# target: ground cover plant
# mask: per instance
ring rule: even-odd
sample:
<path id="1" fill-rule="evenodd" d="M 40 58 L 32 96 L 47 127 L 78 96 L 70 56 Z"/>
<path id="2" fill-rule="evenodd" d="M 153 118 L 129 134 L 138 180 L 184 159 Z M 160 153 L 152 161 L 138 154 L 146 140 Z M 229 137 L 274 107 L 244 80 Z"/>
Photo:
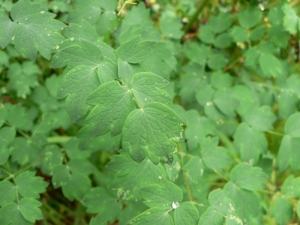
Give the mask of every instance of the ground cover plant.
<path id="1" fill-rule="evenodd" d="M 298 224 L 300 215 L 300 115 L 299 34 L 300 28 L 299 1 L 187 0 L 148 0 L 142 1 L 126 0 L 33 0 L 0 0 L 0 83 L 0 225 L 28 225 L 32 224 L 59 225 L 124 225 L 128 224 L 139 225 L 224 225 Z"/>

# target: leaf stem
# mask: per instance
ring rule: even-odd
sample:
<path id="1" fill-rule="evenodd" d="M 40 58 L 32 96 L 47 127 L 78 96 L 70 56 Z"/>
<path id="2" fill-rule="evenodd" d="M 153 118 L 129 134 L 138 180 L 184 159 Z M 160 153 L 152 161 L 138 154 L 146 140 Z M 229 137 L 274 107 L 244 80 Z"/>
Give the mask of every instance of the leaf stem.
<path id="1" fill-rule="evenodd" d="M 117 15 L 119 16 L 123 10 L 124 8 L 127 4 L 132 4 L 130 5 L 138 4 L 132 1 L 134 0 L 126 0 L 125 2 L 121 7 Z"/>
<path id="2" fill-rule="evenodd" d="M 47 140 L 49 143 L 62 143 L 62 144 L 67 142 L 73 137 L 71 136 L 56 136 L 54 137 L 48 137 Z"/>
<path id="3" fill-rule="evenodd" d="M 183 170 L 183 175 L 185 183 L 187 189 L 188 197 L 189 195 L 189 200 L 192 202 L 194 202 L 194 198 L 193 198 L 191 190 L 187 176 L 185 172 Z M 180 156 L 181 154 L 180 160 L 181 158 L 181 166 L 183 169 L 184 164 L 184 160 L 182 152 L 183 153 L 184 153 L 183 151 L 180 143 L 177 143 L 177 146 L 179 150 Z"/>
<path id="4" fill-rule="evenodd" d="M 193 15 L 191 19 L 185 27 L 184 30 L 185 33 L 187 33 L 190 29 L 197 19 L 200 13 L 201 13 L 205 6 L 209 1 L 210 0 L 203 0 L 201 4 L 199 6 L 197 10 Z"/>
<path id="5" fill-rule="evenodd" d="M 222 132 L 217 129 L 216 128 L 215 132 L 218 137 L 223 143 L 229 151 L 230 155 L 236 160 L 234 161 L 240 162 L 240 161 L 237 156 L 235 147 L 234 146 L 232 143 L 232 141 Z"/>

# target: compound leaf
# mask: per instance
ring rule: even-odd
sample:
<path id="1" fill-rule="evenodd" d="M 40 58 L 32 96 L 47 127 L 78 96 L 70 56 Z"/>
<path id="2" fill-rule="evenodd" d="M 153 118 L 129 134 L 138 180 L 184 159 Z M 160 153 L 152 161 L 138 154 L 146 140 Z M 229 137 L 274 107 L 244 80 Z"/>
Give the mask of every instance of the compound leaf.
<path id="1" fill-rule="evenodd" d="M 154 164 L 158 164 L 160 160 L 164 162 L 171 163 L 172 161 L 172 153 L 176 151 L 177 147 L 175 142 L 179 142 L 183 139 L 182 120 L 173 110 L 162 104 L 156 102 L 147 104 L 144 108 L 134 110 L 128 117 L 125 122 L 122 132 L 122 145 L 124 150 L 128 151 L 130 155 L 135 161 L 140 162 L 144 160 L 147 155 Z"/>
<path id="2" fill-rule="evenodd" d="M 0 209 L 0 224 L 3 225 L 32 225 L 32 223 L 25 219 L 21 213 L 19 206 L 17 203 L 14 202 L 12 203 L 7 204 Z"/>

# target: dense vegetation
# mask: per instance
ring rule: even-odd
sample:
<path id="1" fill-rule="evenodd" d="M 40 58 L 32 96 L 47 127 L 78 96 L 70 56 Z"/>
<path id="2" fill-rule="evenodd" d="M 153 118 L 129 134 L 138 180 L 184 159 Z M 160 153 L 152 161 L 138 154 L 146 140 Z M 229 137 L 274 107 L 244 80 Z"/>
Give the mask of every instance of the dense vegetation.
<path id="1" fill-rule="evenodd" d="M 186 0 L 148 0 L 142 1 L 126 0 L 22 0 L 16 1 L 0 0 L 0 73 L 0 225 L 28 225 L 32 224 L 59 225 L 124 225 L 128 224 L 139 225 L 224 225 L 298 224 L 300 215 L 300 88 L 299 59 L 300 1 Z"/>

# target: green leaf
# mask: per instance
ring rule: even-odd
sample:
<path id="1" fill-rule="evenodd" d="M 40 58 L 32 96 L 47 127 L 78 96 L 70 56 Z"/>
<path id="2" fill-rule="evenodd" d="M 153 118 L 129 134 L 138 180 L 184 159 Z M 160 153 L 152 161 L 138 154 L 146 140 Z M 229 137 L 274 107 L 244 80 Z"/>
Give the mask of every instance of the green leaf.
<path id="1" fill-rule="evenodd" d="M 230 46 L 232 42 L 232 39 L 230 35 L 228 34 L 230 33 L 223 33 L 219 35 L 215 38 L 214 43 L 213 43 L 215 47 L 220 48 L 226 48 Z"/>
<path id="2" fill-rule="evenodd" d="M 160 180 L 160 184 L 153 184 L 149 186 L 147 186 L 139 190 L 140 193 L 145 200 L 144 203 L 146 205 L 150 208 L 152 207 L 166 209 L 166 210 L 171 208 L 172 204 L 179 202 L 181 202 L 183 198 L 183 194 L 181 188 L 180 188 L 174 184 L 167 180 L 161 178 Z"/>
<path id="3" fill-rule="evenodd" d="M 204 214 L 202 214 L 198 223 L 198 225 L 223 225 L 223 218 L 216 210 L 211 207 L 208 207 Z"/>
<path id="4" fill-rule="evenodd" d="M 277 158 L 278 164 L 280 171 L 286 170 L 285 169 L 289 166 L 291 167 L 293 171 L 299 171 L 300 169 L 299 161 L 300 159 L 299 149 L 300 147 L 300 138 L 294 138 L 289 135 L 285 135 L 282 140 L 280 146 Z"/>
<path id="5" fill-rule="evenodd" d="M 239 218 L 237 214 L 232 214 L 234 213 L 227 215 L 226 218 L 225 224 L 228 225 L 242 225 L 244 224 L 243 221 Z"/>
<path id="6" fill-rule="evenodd" d="M 297 205 L 297 209 L 296 210 L 298 218 L 300 217 L 300 201 L 298 201 Z"/>
<path id="7" fill-rule="evenodd" d="M 262 220 L 262 216 L 260 204 L 260 200 L 258 199 L 257 195 L 250 191 L 241 188 L 234 184 L 234 183 L 230 181 L 225 185 L 224 190 L 226 194 L 234 203 L 236 208 L 235 207 L 235 211 L 241 220 L 247 224 L 248 222 L 250 223 L 254 218 L 258 220 L 258 224 L 263 224 Z"/>
<path id="8" fill-rule="evenodd" d="M 247 42 L 249 38 L 248 35 L 247 31 L 246 29 L 239 26 L 235 26 L 231 29 L 230 33 L 231 37 L 232 37 L 234 42 Z"/>
<path id="9" fill-rule="evenodd" d="M 9 89 L 15 90 L 16 91 L 18 96 L 24 98 L 31 93 L 31 88 L 38 85 L 38 75 L 40 72 L 40 70 L 37 65 L 30 61 L 25 61 L 23 64 L 15 63 L 10 64 L 8 72 L 9 82 Z"/>
<path id="10" fill-rule="evenodd" d="M 10 182 L 6 180 L 4 180 L 0 182 L 0 206 L 4 206 L 6 204 L 10 203 L 14 201 L 16 197 L 16 187 Z"/>
<path id="11" fill-rule="evenodd" d="M 264 134 L 252 128 L 247 124 L 243 122 L 243 123 L 239 124 L 239 125 L 234 135 L 234 144 L 237 149 L 240 153 L 243 161 L 253 161 L 254 164 L 257 163 L 261 154 L 265 154 L 267 151 L 267 145 L 268 143 Z"/>
<path id="12" fill-rule="evenodd" d="M 206 44 L 212 44 L 214 42 L 215 34 L 212 27 L 207 24 L 207 25 L 202 26 L 200 27 L 200 31 L 198 36 L 200 40 Z"/>
<path id="13" fill-rule="evenodd" d="M 118 47 L 116 51 L 117 56 L 129 63 L 140 63 L 146 60 L 153 51 L 157 42 L 151 41 L 143 40 L 142 41 L 140 36 L 136 36 L 136 37 Z"/>
<path id="14" fill-rule="evenodd" d="M 20 211 L 24 218 L 29 221 L 33 223 L 37 220 L 39 220 L 43 219 L 43 216 L 41 210 L 37 207 L 40 207 L 42 204 L 38 201 L 34 199 L 30 198 L 22 198 L 19 203 L 19 205 Z"/>
<path id="15" fill-rule="evenodd" d="M 0 129 L 2 127 L 6 119 L 7 114 L 7 110 L 4 106 L 4 105 L 0 103 Z"/>
<path id="16" fill-rule="evenodd" d="M 0 224 L 3 225 L 32 225 L 32 223 L 25 219 L 21 213 L 19 205 L 15 203 L 10 203 L 8 204 L 7 204 L 0 209 Z"/>
<path id="17" fill-rule="evenodd" d="M 13 22 L 6 16 L 0 15 L 0 34 L 1 32 L 0 40 L 0 44 L 2 48 L 5 48 L 12 40 L 17 24 Z"/>
<path id="18" fill-rule="evenodd" d="M 231 88 L 232 82 L 233 82 L 233 78 L 228 73 L 224 73 L 221 71 L 214 71 L 211 76 L 211 78 L 210 82 L 213 87 L 217 89 L 227 88 Z"/>
<path id="19" fill-rule="evenodd" d="M 164 210 L 166 209 L 156 208 L 150 208 L 150 209 L 146 211 L 129 221 L 128 224 L 141 225 L 148 225 L 159 224 L 170 225 L 174 225 L 174 223 L 172 217 Z"/>
<path id="20" fill-rule="evenodd" d="M 11 152 L 8 146 L 14 139 L 16 134 L 16 130 L 14 128 L 10 127 L 4 127 L 0 128 L 0 152 L 1 156 L 0 161 L 0 165 L 4 165 L 7 161 L 9 157 Z"/>
<path id="21" fill-rule="evenodd" d="M 205 165 L 211 169 L 214 170 L 219 171 L 219 172 L 228 167 L 228 166 L 231 162 L 231 160 L 227 153 L 229 152 L 226 148 L 217 146 L 218 142 L 218 138 L 207 138 L 202 142 L 201 147 L 201 151 L 203 160 Z"/>
<path id="22" fill-rule="evenodd" d="M 256 65 L 259 61 L 261 55 L 260 54 L 260 53 L 256 47 L 250 47 L 250 48 L 246 50 L 244 54 L 245 60 L 244 64 L 247 66 L 252 67 L 256 66 Z"/>
<path id="23" fill-rule="evenodd" d="M 44 173 L 52 175 L 53 173 L 54 168 L 62 164 L 63 158 L 63 156 L 60 149 L 57 145 L 49 145 L 42 149 L 41 154 L 41 159 L 42 157 L 41 163 L 41 167 Z"/>
<path id="24" fill-rule="evenodd" d="M 292 34 L 296 34 L 298 32 L 299 28 L 299 18 L 296 13 L 294 9 L 289 5 L 288 4 L 284 4 L 282 7 L 282 10 L 284 14 L 283 23 L 283 27 L 284 25 L 285 30 Z"/>
<path id="25" fill-rule="evenodd" d="M 122 129 L 124 123 L 130 112 L 134 110 L 135 104 L 130 91 L 126 86 L 121 86 L 118 81 L 111 81 L 102 85 L 94 91 L 87 97 L 86 101 L 87 103 L 95 106 L 87 117 L 86 122 L 91 123 L 92 127 L 91 135 L 94 137 L 100 135 L 102 135 L 110 131 L 111 135 L 116 135 L 120 133 Z"/>
<path id="26" fill-rule="evenodd" d="M 263 26 L 259 26 L 255 28 L 254 28 L 251 33 L 250 35 L 250 39 L 254 41 L 258 41 L 262 39 L 263 39 L 264 35 L 266 31 L 266 28 Z"/>
<path id="27" fill-rule="evenodd" d="M 102 218 L 102 222 L 108 222 L 108 221 L 112 222 L 116 220 L 118 216 L 122 209 L 122 204 L 119 202 L 117 200 L 114 196 L 105 189 L 101 187 L 97 187 L 90 190 L 84 197 L 82 201 L 84 206 L 87 207 L 87 212 L 92 213 L 99 213 L 99 215 L 102 215 L 101 220 Z"/>
<path id="28" fill-rule="evenodd" d="M 246 163 L 240 163 L 237 165 L 231 170 L 230 175 L 230 180 L 240 187 L 249 190 L 259 190 L 264 188 L 265 186 L 265 182 L 268 177 L 268 175 L 264 173 L 260 167 L 253 167 L 250 165 Z"/>
<path id="29" fill-rule="evenodd" d="M 75 199 L 80 200 L 78 199 L 82 199 L 87 192 L 91 189 L 91 182 L 88 176 L 84 174 L 75 172 L 72 172 L 72 174 L 70 174 L 68 178 L 62 186 L 62 190 L 65 197 L 72 201 Z"/>
<path id="30" fill-rule="evenodd" d="M 15 180 L 18 191 L 24 198 L 39 198 L 39 194 L 45 192 L 45 189 L 48 184 L 40 177 L 36 177 L 34 174 L 34 172 L 26 171 L 17 176 Z"/>
<path id="31" fill-rule="evenodd" d="M 261 69 L 263 73 L 266 77 L 277 77 L 281 75 L 282 73 L 282 67 L 280 62 L 274 55 L 266 53 L 264 53 L 260 55 L 259 60 L 259 64 Z"/>
<path id="32" fill-rule="evenodd" d="M 300 113 L 294 113 L 288 118 L 285 124 L 284 130 L 286 134 L 292 137 L 299 138 L 300 136 Z"/>
<path id="33" fill-rule="evenodd" d="M 208 61 L 208 65 L 211 69 L 216 70 L 223 69 L 221 68 L 225 67 L 228 62 L 228 59 L 223 55 L 225 54 L 219 53 L 215 53 L 210 56 Z"/>
<path id="34" fill-rule="evenodd" d="M 116 174 L 113 182 L 110 187 L 115 191 L 120 199 L 127 200 L 138 198 L 141 198 L 137 192 L 138 190 L 151 184 L 159 183 L 159 178 L 166 177 L 165 170 L 161 164 L 155 165 L 148 159 L 145 160 L 139 163 L 134 161 L 128 154 L 123 152 L 119 155 L 114 155 L 112 161 L 108 163 L 107 168 L 111 170 Z"/>
<path id="35" fill-rule="evenodd" d="M 238 15 L 238 19 L 241 26 L 247 29 L 251 28 L 258 24 L 260 21 L 262 17 L 262 13 L 261 12 L 258 8 L 259 7 L 252 7 L 250 6 L 245 9 L 240 11 Z"/>
<path id="36" fill-rule="evenodd" d="M 128 151 L 131 156 L 135 161 L 140 162 L 144 160 L 147 155 L 154 164 L 158 164 L 160 160 L 171 164 L 173 152 L 175 152 L 177 148 L 175 142 L 182 141 L 183 137 L 182 124 L 182 119 L 172 110 L 166 106 L 160 103 L 149 103 L 143 108 L 135 110 L 129 115 L 125 122 L 122 133 L 122 145 L 124 150 Z"/>
<path id="37" fill-rule="evenodd" d="M 235 115 L 235 111 L 234 111 L 238 106 L 238 101 L 231 95 L 233 94 L 231 90 L 223 88 L 215 92 L 213 97 L 213 101 L 219 110 L 227 116 L 232 117 L 236 116 Z"/>
<path id="38" fill-rule="evenodd" d="M 60 187 L 64 185 L 65 185 L 67 180 L 68 180 L 70 175 L 69 172 L 68 168 L 64 165 L 60 165 L 60 166 L 55 167 L 53 171 L 52 182 L 52 183 L 55 189 L 56 188 Z"/>
<path id="39" fill-rule="evenodd" d="M 189 202 L 182 202 L 178 208 L 174 209 L 174 219 L 175 225 L 188 224 L 193 225 L 197 225 L 198 219 L 199 221 L 199 216 L 197 208 L 191 203 Z"/>
<path id="40" fill-rule="evenodd" d="M 261 107 L 253 109 L 253 110 L 248 112 L 245 116 L 245 120 L 250 126 L 256 130 L 261 131 L 265 131 L 272 130 L 273 128 L 272 124 L 275 122 L 276 118 L 276 116 L 271 112 L 271 108 L 268 106 L 261 106 Z"/>
<path id="41" fill-rule="evenodd" d="M 276 221 L 279 225 L 283 225 L 287 224 L 288 221 L 292 220 L 293 216 L 293 209 L 292 205 L 289 201 L 289 200 L 283 197 L 280 197 L 275 200 L 272 211 L 272 215 L 273 215 Z"/>
<path id="42" fill-rule="evenodd" d="M 162 88 L 166 87 L 169 83 L 168 81 L 159 76 L 152 73 L 144 72 L 140 73 L 138 73 L 134 75 L 133 74 L 132 80 L 130 86 L 131 86 L 130 90 L 133 94 L 135 98 L 143 108 L 147 103 L 154 102 L 159 102 L 164 104 L 168 104 L 171 102 L 171 98 Z"/>
<path id="43" fill-rule="evenodd" d="M 164 35 L 167 37 L 174 39 L 180 39 L 181 37 L 184 33 L 181 29 L 182 28 L 181 19 L 179 18 L 167 11 L 164 11 L 161 16 L 160 19 L 160 29 L 163 35 Z"/>
<path id="44" fill-rule="evenodd" d="M 232 23 L 232 19 L 230 14 L 228 13 L 220 13 L 216 16 L 214 16 L 208 21 L 209 25 L 212 26 L 215 33 L 221 33 L 225 31 L 230 27 Z"/>
<path id="45" fill-rule="evenodd" d="M 199 157 L 195 156 L 193 156 L 184 166 L 182 169 L 184 170 L 187 176 L 188 180 L 190 184 L 198 184 L 199 180 L 203 177 L 204 170 L 204 166 L 201 159 Z"/>
<path id="46" fill-rule="evenodd" d="M 300 197 L 300 177 L 294 178 L 294 175 L 291 175 L 287 178 L 286 178 L 281 188 L 281 193 L 285 196 L 292 198 L 296 198 Z"/>
<path id="47" fill-rule="evenodd" d="M 94 68 L 92 68 L 89 66 L 84 65 L 82 66 L 78 66 L 70 70 L 64 74 L 58 90 L 57 96 L 59 99 L 66 98 L 65 102 L 67 111 L 73 121 L 76 121 L 83 117 L 86 114 L 90 107 L 85 101 L 88 95 L 92 93 L 100 84 L 97 74 Z"/>
<path id="48" fill-rule="evenodd" d="M 211 206 L 218 212 L 224 215 L 231 214 L 229 213 L 234 213 L 236 207 L 232 199 L 228 198 L 226 194 L 223 190 L 219 189 L 216 189 L 209 193 L 209 194 L 208 198 Z"/>
<path id="49" fill-rule="evenodd" d="M 52 19 L 57 15 L 50 13 L 46 12 L 44 7 L 37 3 L 33 3 L 28 0 L 21 0 L 16 3 L 11 10 L 10 14 L 15 24 L 15 29 L 14 36 L 10 38 L 13 39 L 17 50 L 26 57 L 32 60 L 35 60 L 37 56 L 37 51 L 39 51 L 43 57 L 50 60 L 52 48 L 65 38 L 57 32 L 65 26 L 62 22 Z M 5 26 L 9 28 L 10 36 L 12 33 L 12 26 L 6 21 Z M 4 44 L 3 42 L 4 46 L 7 42 L 7 38 Z"/>

